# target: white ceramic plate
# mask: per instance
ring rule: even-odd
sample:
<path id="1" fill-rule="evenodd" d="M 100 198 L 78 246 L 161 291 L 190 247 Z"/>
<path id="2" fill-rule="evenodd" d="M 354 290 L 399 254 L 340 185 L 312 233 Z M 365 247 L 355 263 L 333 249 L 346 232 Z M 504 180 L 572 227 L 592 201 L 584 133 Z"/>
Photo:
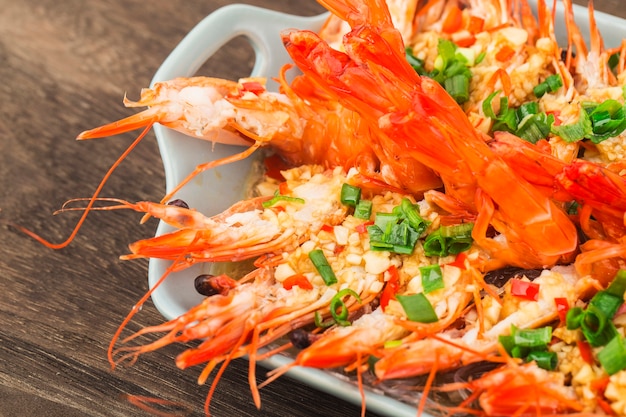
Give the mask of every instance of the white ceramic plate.
<path id="1" fill-rule="evenodd" d="M 185 37 L 164 62 L 153 78 L 153 83 L 178 77 L 194 75 L 206 60 L 229 41 L 240 36 L 247 38 L 255 51 L 256 60 L 251 76 L 275 77 L 281 66 L 290 61 L 279 37 L 280 30 L 290 28 L 318 30 L 322 25 L 327 15 L 312 17 L 294 16 L 246 5 L 230 5 L 217 10 L 202 21 Z M 185 186 L 176 196 L 205 214 L 216 214 L 242 198 L 252 160 L 246 160 L 204 173 Z M 199 164 L 241 151 L 241 148 L 210 143 L 188 137 L 156 124 L 155 131 L 164 165 L 168 192 L 182 180 Z M 177 317 L 201 302 L 202 298 L 194 289 L 193 280 L 199 274 L 210 273 L 211 264 L 199 264 L 171 275 L 154 293 L 152 297 L 156 307 L 168 320 Z M 357 388 L 351 383 L 338 378 L 331 372 L 305 368 L 294 368 L 287 374 L 314 387 L 360 405 L 361 398 Z M 368 391 L 366 395 L 367 409 L 380 414 L 399 417 L 416 415 L 416 407 L 384 395 Z M 605 44 L 610 47 L 619 45 L 624 34 L 624 20 L 597 11 L 596 18 L 605 38 Z M 166 261 L 151 259 L 149 267 L 149 283 L 151 287 L 160 279 L 168 266 Z M 576 19 L 584 34 L 588 30 L 587 9 L 575 5 Z M 274 368 L 293 361 L 289 357 L 277 355 L 263 363 L 266 367 Z M 564 28 L 560 25 L 557 29 L 557 36 L 563 45 L 566 40 Z M 171 230 L 166 224 L 160 223 L 157 231 L 159 235 Z M 557 21 L 562 23 L 563 9 L 561 3 L 557 9 Z M 269 82 L 269 89 L 276 88 L 275 83 Z"/>

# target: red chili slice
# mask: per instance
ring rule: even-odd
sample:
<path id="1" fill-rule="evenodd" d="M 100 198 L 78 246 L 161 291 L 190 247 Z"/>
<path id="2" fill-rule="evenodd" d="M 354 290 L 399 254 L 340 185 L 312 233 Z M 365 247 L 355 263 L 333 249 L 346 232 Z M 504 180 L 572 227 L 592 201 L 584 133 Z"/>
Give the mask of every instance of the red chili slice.
<path id="1" fill-rule="evenodd" d="M 456 255 L 456 256 L 455 260 L 451 263 L 448 264 L 448 265 L 457 267 L 461 269 L 465 270 L 465 261 L 467 258 L 467 256 L 465 252 L 461 252 Z"/>
<path id="2" fill-rule="evenodd" d="M 517 279 L 511 279 L 511 294 L 518 297 L 533 301 L 537 301 L 540 287 L 539 285 L 532 282 L 524 281 Z"/>
<path id="3" fill-rule="evenodd" d="M 310 290 L 314 289 L 312 285 L 304 275 L 300 274 L 296 274 L 289 277 L 283 282 L 283 286 L 286 290 L 290 290 L 294 286 L 296 285 L 303 289 Z"/>
<path id="4" fill-rule="evenodd" d="M 383 310 L 383 312 L 389 303 L 389 301 L 395 297 L 395 295 L 399 290 L 400 283 L 399 282 L 399 275 L 398 271 L 396 267 L 392 265 L 388 268 L 387 272 L 389 273 L 390 277 L 386 283 L 381 295 L 380 300 L 380 305 Z"/>
<path id="5" fill-rule="evenodd" d="M 566 316 L 569 309 L 569 304 L 567 298 L 563 297 L 556 297 L 554 299 L 559 317 L 562 323 L 566 321 Z"/>
<path id="6" fill-rule="evenodd" d="M 243 89 L 244 91 L 253 92 L 251 93 L 257 94 L 257 95 L 266 91 L 265 87 L 260 83 L 258 82 L 244 82 L 242 83 Z"/>
<path id="7" fill-rule="evenodd" d="M 367 232 L 367 227 L 374 224 L 374 222 L 372 221 L 367 221 L 356 226 L 355 229 L 357 233 L 362 234 Z"/>
<path id="8" fill-rule="evenodd" d="M 594 360 L 592 351 L 591 347 L 587 341 L 585 340 L 581 340 L 577 341 L 577 343 L 581 356 L 581 358 L 587 363 L 592 365 L 594 364 Z"/>

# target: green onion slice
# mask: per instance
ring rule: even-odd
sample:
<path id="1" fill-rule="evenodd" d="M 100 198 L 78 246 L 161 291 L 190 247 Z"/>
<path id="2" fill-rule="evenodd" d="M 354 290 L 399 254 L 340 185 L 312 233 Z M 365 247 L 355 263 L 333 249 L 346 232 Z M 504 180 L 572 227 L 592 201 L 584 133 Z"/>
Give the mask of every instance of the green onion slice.
<path id="1" fill-rule="evenodd" d="M 540 328 L 534 329 L 514 329 L 513 336 L 515 345 L 522 347 L 533 348 L 545 348 L 551 340 L 552 336 L 552 328 L 548 326 Z"/>
<path id="2" fill-rule="evenodd" d="M 265 209 L 271 207 L 280 201 L 293 202 L 303 204 L 305 203 L 305 200 L 301 198 L 293 197 L 289 196 L 281 195 L 278 190 L 276 190 L 272 199 L 263 202 L 262 205 Z"/>
<path id="3" fill-rule="evenodd" d="M 557 73 L 549 76 L 541 83 L 534 87 L 533 92 L 537 98 L 541 98 L 545 94 L 549 92 L 555 92 L 563 85 L 561 77 Z"/>
<path id="4" fill-rule="evenodd" d="M 597 355 L 598 360 L 608 374 L 612 375 L 626 368 L 626 348 L 624 345 L 624 340 L 621 336 L 617 335 L 606 344 L 606 345 Z"/>
<path id="5" fill-rule="evenodd" d="M 338 282 L 334 272 L 328 262 L 322 250 L 320 249 L 316 249 L 311 251 L 308 255 L 312 262 L 324 281 L 326 285 L 330 285 L 334 284 Z"/>
<path id="6" fill-rule="evenodd" d="M 411 295 L 396 295 L 396 298 L 403 308 L 407 316 L 408 320 L 423 323 L 433 323 L 439 320 L 431 304 L 424 294 L 423 292 Z"/>
<path id="7" fill-rule="evenodd" d="M 556 369 L 557 363 L 557 356 L 556 352 L 546 351 L 532 351 L 525 357 L 528 362 L 532 361 L 536 362 L 538 367 L 551 371 Z"/>
<path id="8" fill-rule="evenodd" d="M 341 189 L 340 200 L 342 204 L 352 207 L 356 207 L 356 206 L 360 199 L 361 193 L 361 189 L 358 187 L 350 185 L 351 184 L 344 183 Z"/>
<path id="9" fill-rule="evenodd" d="M 394 207 L 391 213 L 376 213 L 374 221 L 374 225 L 368 227 L 368 231 L 370 240 L 370 246 L 371 250 L 388 251 L 404 254 L 411 254 L 417 241 L 423 232 L 427 229 L 429 222 L 423 219 L 419 214 L 418 206 L 413 204 L 406 197 L 399 206 Z"/>
<path id="10" fill-rule="evenodd" d="M 331 299 L 330 304 L 330 308 L 331 314 L 336 323 L 342 326 L 349 326 L 351 322 L 347 321 L 349 312 L 348 308 L 343 300 L 343 298 L 349 295 L 353 297 L 361 304 L 361 300 L 358 294 L 354 290 L 347 288 L 340 291 Z"/>
<path id="11" fill-rule="evenodd" d="M 326 328 L 330 327 L 335 324 L 335 321 L 331 319 L 324 321 L 319 311 L 315 311 L 314 316 L 314 323 L 316 327 L 321 328 Z"/>
<path id="12" fill-rule="evenodd" d="M 442 271 L 438 263 L 433 265 L 425 266 L 419 268 L 421 277 L 421 281 L 424 293 L 427 294 L 436 290 L 444 288 L 444 283 Z"/>
<path id="13" fill-rule="evenodd" d="M 354 217 L 361 219 L 368 220 L 370 219 L 372 210 L 372 205 L 373 207 L 372 201 L 368 200 L 360 200 L 356 205 L 354 213 Z"/>

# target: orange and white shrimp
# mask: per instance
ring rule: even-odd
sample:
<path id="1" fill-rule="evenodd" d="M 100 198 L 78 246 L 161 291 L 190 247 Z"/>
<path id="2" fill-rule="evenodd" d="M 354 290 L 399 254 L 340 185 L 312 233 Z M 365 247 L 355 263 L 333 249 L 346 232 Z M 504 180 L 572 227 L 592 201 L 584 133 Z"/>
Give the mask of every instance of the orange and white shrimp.
<path id="1" fill-rule="evenodd" d="M 464 412 L 473 413 L 477 411 L 471 407 L 472 402 L 477 401 L 483 416 L 511 416 L 562 415 L 583 410 L 583 406 L 577 397 L 572 387 L 566 385 L 564 375 L 556 372 L 551 372 L 537 366 L 535 362 L 518 365 L 510 359 L 509 363 L 468 382 L 450 384 L 440 389 L 445 390 L 469 389 L 471 395 L 457 407 L 453 407 L 451 412 Z M 593 414 L 578 414 L 582 415 L 595 415 Z"/>
<path id="2" fill-rule="evenodd" d="M 440 175 L 445 186 L 447 195 L 479 214 L 472 235 L 477 243 L 492 254 L 496 263 L 517 265 L 527 267 L 552 265 L 565 259 L 570 259 L 576 250 L 578 244 L 576 229 L 565 212 L 527 182 L 489 149 L 482 135 L 476 131 L 458 105 L 437 82 L 425 77 L 420 77 L 406 61 L 401 37 L 392 27 L 388 13 L 381 2 L 369 2 L 368 14 L 345 13 L 342 17 L 350 21 L 354 31 L 344 37 L 345 54 L 329 47 L 312 32 L 289 31 L 282 34 L 285 44 L 294 61 L 306 75 L 324 87 L 344 105 L 358 112 L 383 139 L 393 142 L 408 155 L 430 167 Z M 354 1 L 337 8 L 341 11 L 362 9 L 362 2 Z M 490 224 L 500 233 L 497 239 L 487 237 L 486 233 Z M 325 6 L 335 9 L 336 2 L 324 1 Z M 381 92 L 372 96 L 372 90 Z"/>
<path id="3" fill-rule="evenodd" d="M 408 326 L 406 313 L 397 301 L 391 299 L 388 305 L 379 307 L 371 313 L 363 315 L 346 327 L 335 327 L 319 336 L 312 344 L 301 350 L 293 363 L 276 371 L 278 375 L 294 366 L 304 366 L 320 368 L 333 368 L 342 367 L 359 369 L 365 359 L 375 354 L 387 342 L 397 341 L 406 337 L 413 333 L 419 333 L 422 337 L 442 331 L 462 316 L 474 296 L 474 270 L 467 270 L 451 265 L 441 265 L 443 288 L 424 294 L 437 316 L 437 322 L 426 324 L 413 323 Z M 407 256 L 397 256 L 396 263 L 400 264 L 397 273 L 403 277 L 398 284 L 405 288 L 393 295 L 412 295 L 424 292 L 419 271 L 414 275 L 417 263 L 427 265 L 433 261 L 426 258 L 418 252 Z"/>
<path id="4" fill-rule="evenodd" d="M 540 147 L 532 145 L 507 133 L 499 132 L 489 144 L 491 148 L 530 182 L 552 199 L 564 202 L 577 202 L 580 206 L 575 216 L 583 233 L 590 239 L 580 246 L 581 252 L 576 258 L 575 263 L 581 274 L 591 274 L 604 284 L 608 283 L 619 269 L 623 268 L 626 261 L 626 241 L 624 237 L 626 233 L 626 178 L 623 173 L 585 160 L 576 160 L 566 163 L 554 157 Z"/>
<path id="5" fill-rule="evenodd" d="M 305 77 L 296 77 L 291 84 L 286 83 L 285 72 L 291 66 L 286 66 L 280 76 L 281 94 L 265 90 L 265 79 L 257 78 L 242 79 L 237 82 L 205 77 L 180 78 L 155 84 L 152 89 L 143 89 L 139 101 L 124 100 L 126 107 L 151 107 L 128 118 L 80 133 L 77 139 L 88 139 L 109 136 L 140 128 L 148 128 L 156 122 L 193 137 L 215 142 L 250 146 L 235 156 L 201 165 L 162 200 L 166 201 L 195 175 L 207 169 L 245 157 L 261 146 L 269 146 L 290 165 L 317 164 L 327 167 L 357 167 L 364 178 L 363 183 L 374 182 L 388 185 L 397 189 L 415 193 L 440 185 L 438 177 L 427 168 L 415 161 L 394 159 L 392 149 L 383 149 L 358 115 L 333 101 Z"/>
<path id="6" fill-rule="evenodd" d="M 502 301 L 489 295 L 475 302 L 481 307 L 468 312 L 463 317 L 464 324 L 459 329 L 453 328 L 415 340 L 411 335 L 401 344 L 391 349 L 383 350 L 381 358 L 375 365 L 376 376 L 382 380 L 404 378 L 452 369 L 464 365 L 494 357 L 498 352 L 499 336 L 509 334 L 512 325 L 521 328 L 535 328 L 548 324 L 558 318 L 558 313 L 555 298 L 565 297 L 571 305 L 597 283 L 589 276 L 579 276 L 572 267 L 556 267 L 551 270 L 544 270 L 541 275 L 533 280 L 538 289 L 537 300 L 527 300 L 511 294 L 511 284 L 506 284 Z"/>
<path id="7" fill-rule="evenodd" d="M 394 25 L 402 35 L 404 40 L 408 45 L 415 33 L 415 22 L 422 0 L 387 0 L 386 3 L 391 15 L 392 20 Z M 319 33 L 321 38 L 325 40 L 331 47 L 338 49 L 342 49 L 342 39 L 344 35 L 350 31 L 349 25 L 343 20 L 336 15 L 331 14 L 324 24 Z"/>

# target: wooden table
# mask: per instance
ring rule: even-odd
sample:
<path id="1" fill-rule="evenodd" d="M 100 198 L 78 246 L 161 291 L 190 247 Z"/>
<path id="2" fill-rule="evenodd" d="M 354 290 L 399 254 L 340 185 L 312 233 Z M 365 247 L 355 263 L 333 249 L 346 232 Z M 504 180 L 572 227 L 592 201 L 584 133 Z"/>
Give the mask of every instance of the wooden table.
<path id="1" fill-rule="evenodd" d="M 147 86 L 160 64 L 182 37 L 202 18 L 229 1 L 219 0 L 176 0 L 148 3 L 136 0 L 91 0 L 66 2 L 25 0 L 0 0 L 0 218 L 25 226 L 56 243 L 66 239 L 79 214 L 65 213 L 52 218 L 51 213 L 69 198 L 89 196 L 105 172 L 136 134 L 78 143 L 72 139 L 81 131 L 130 114 L 120 103 L 125 91 L 134 99 L 142 86 Z M 202 415 L 202 406 L 208 387 L 195 384 L 199 370 L 178 371 L 172 360 L 182 348 L 176 345 L 144 356 L 133 366 L 110 370 L 105 351 L 114 332 L 131 307 L 147 289 L 147 262 L 118 261 L 118 256 L 127 252 L 127 243 L 154 234 L 155 222 L 140 226 L 138 214 L 120 211 L 92 214 L 72 244 L 61 251 L 50 250 L 3 224 L 0 231 L 0 416 L 144 416 L 148 414 L 127 402 L 126 394 L 149 396 L 184 403 L 191 409 L 190 415 Z M 262 391 L 263 406 L 259 412 L 253 405 L 247 383 L 247 362 L 235 361 L 226 373 L 215 395 L 211 408 L 214 416 L 292 416 L 311 415 L 340 416 L 359 415 L 360 408 L 284 377 Z M 122 197 L 131 201 L 160 199 L 164 190 L 164 177 L 156 143 L 151 133 L 112 176 L 102 195 Z M 206 65 L 205 73 L 221 77 L 246 74 L 252 53 L 240 42 L 234 42 Z M 260 0 L 245 2 L 297 14 L 314 15 L 323 10 L 313 1 L 280 1 Z M 148 303 L 131 328 L 161 322 L 161 315 Z M 620 0 L 595 0 L 596 8 L 626 17 Z"/>

